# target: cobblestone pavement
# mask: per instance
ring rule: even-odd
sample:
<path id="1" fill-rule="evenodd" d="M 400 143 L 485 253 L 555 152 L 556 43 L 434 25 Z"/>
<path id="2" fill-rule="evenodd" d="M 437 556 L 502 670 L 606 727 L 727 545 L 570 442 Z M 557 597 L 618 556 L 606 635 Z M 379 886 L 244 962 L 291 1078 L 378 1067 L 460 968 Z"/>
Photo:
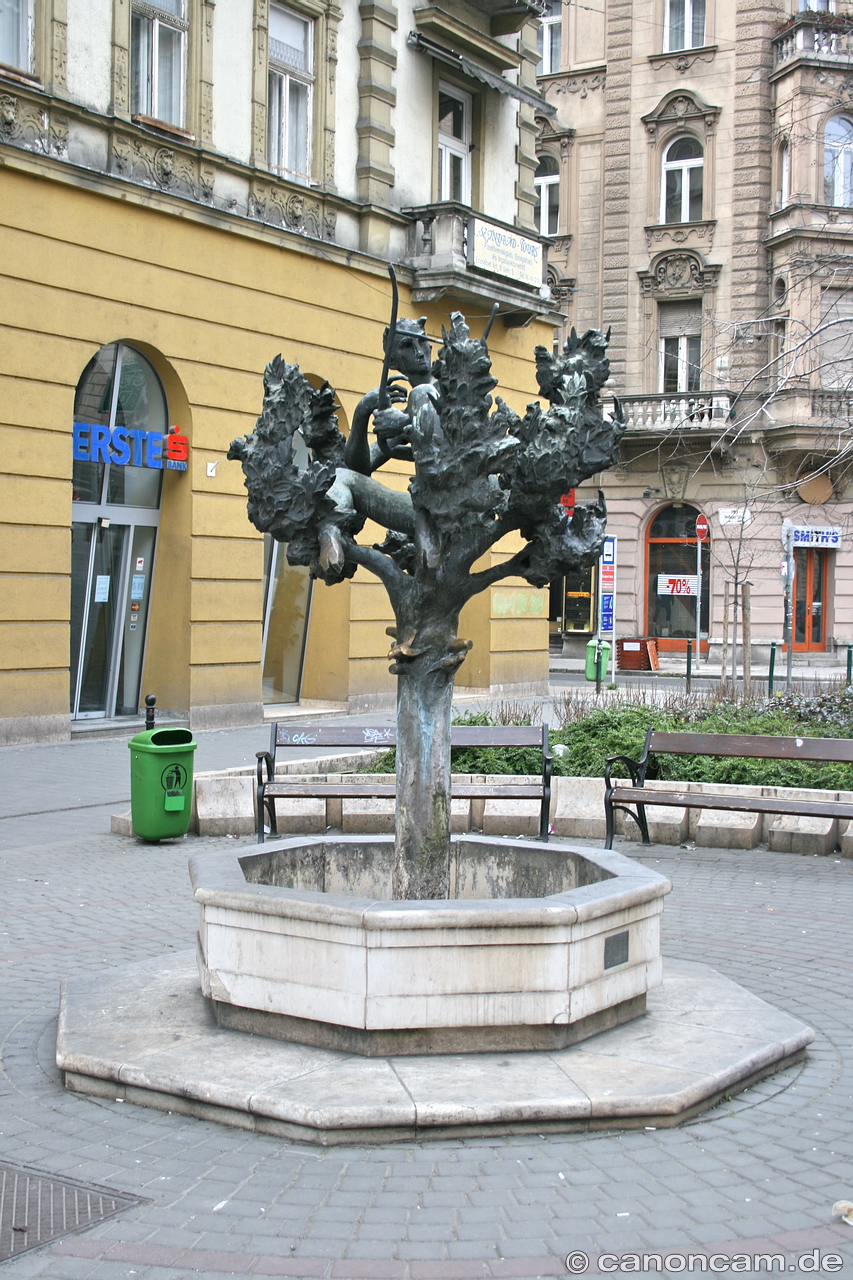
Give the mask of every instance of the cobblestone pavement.
<path id="1" fill-rule="evenodd" d="M 581 1274 L 588 1254 L 588 1275 L 636 1269 L 630 1255 L 643 1253 L 652 1274 L 660 1253 L 666 1275 L 705 1269 L 728 1270 L 726 1258 L 759 1253 L 782 1255 L 785 1270 L 815 1274 L 853 1273 L 853 1230 L 831 1215 L 833 1201 L 853 1198 L 852 862 L 751 852 L 651 848 L 641 857 L 674 880 L 664 917 L 664 955 L 704 961 L 817 1029 L 805 1060 L 679 1129 L 477 1139 L 321 1150 L 182 1117 L 65 1093 L 53 1061 L 59 979 L 192 947 L 196 920 L 185 867 L 190 848 L 238 842 L 193 840 L 153 847 L 107 833 L 110 808 L 96 802 L 126 798 L 127 751 L 123 741 L 0 750 L 0 870 L 4 904 L 0 929 L 0 1159 L 142 1197 L 142 1203 L 111 1220 L 1 1264 L 1 1276 L 163 1278 L 233 1275 L 348 1278 L 352 1280 L 460 1280 Z M 23 787 L 27 765 L 35 779 L 54 765 L 49 786 Z M 42 817 L 15 817 L 39 806 L 50 811 Z"/>

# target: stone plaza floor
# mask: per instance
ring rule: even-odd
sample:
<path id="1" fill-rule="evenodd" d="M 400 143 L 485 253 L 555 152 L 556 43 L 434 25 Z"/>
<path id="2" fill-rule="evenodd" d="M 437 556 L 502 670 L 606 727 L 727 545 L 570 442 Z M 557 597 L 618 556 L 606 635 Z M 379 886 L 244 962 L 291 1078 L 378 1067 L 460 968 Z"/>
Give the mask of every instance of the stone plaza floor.
<path id="1" fill-rule="evenodd" d="M 163 1278 L 233 1275 L 348 1278 L 352 1280 L 457 1280 L 589 1274 L 731 1272 L 768 1269 L 753 1255 L 773 1255 L 770 1270 L 823 1275 L 853 1273 L 853 1229 L 831 1213 L 833 1202 L 853 1199 L 853 861 L 768 853 L 616 844 L 674 881 L 664 912 L 663 956 L 704 962 L 812 1026 L 817 1035 L 804 1060 L 676 1129 L 435 1141 L 326 1149 L 225 1128 L 214 1123 L 64 1092 L 53 1058 L 60 979 L 190 949 L 197 921 L 185 864 L 191 849 L 252 844 L 250 837 L 150 845 L 109 833 L 109 815 L 128 806 L 128 751 L 121 738 L 0 749 L 0 966 L 0 1162 L 139 1198 L 116 1216 L 0 1263 L 0 1276 Z M 266 729 L 198 733 L 197 769 L 243 764 L 266 743 Z"/>

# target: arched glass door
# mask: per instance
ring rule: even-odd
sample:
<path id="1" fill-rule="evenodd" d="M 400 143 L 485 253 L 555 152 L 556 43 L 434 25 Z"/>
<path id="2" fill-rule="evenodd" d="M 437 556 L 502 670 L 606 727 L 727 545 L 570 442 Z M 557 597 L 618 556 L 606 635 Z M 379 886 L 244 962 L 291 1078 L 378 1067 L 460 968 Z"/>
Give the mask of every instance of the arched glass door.
<path id="1" fill-rule="evenodd" d="M 657 514 L 650 524 L 647 536 L 647 563 L 646 586 L 647 610 L 647 635 L 657 639 L 659 650 L 685 651 L 687 639 L 696 639 L 697 573 L 697 551 L 696 520 L 701 512 L 690 504 L 678 504 L 665 508 Z M 709 607 L 710 561 L 710 546 L 707 540 L 702 543 L 700 632 L 703 652 L 707 649 Z"/>
<path id="2" fill-rule="evenodd" d="M 825 631 L 826 611 L 825 606 L 827 571 L 827 551 L 815 548 L 797 547 L 793 549 L 795 571 L 794 588 L 793 649 L 803 651 L 819 651 L 825 649 Z"/>
<path id="3" fill-rule="evenodd" d="M 73 509 L 71 571 L 71 714 L 74 719 L 136 715 L 139 707 L 139 693 L 154 562 L 168 424 L 168 409 L 165 394 L 153 366 L 138 352 L 123 343 L 112 343 L 98 351 L 84 371 L 77 389 L 74 412 Z"/>

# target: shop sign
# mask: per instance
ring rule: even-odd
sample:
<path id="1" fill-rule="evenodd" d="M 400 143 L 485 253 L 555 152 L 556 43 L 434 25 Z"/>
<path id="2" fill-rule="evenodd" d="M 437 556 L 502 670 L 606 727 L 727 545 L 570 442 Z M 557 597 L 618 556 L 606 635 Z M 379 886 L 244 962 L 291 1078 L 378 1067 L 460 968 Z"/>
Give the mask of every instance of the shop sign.
<path id="1" fill-rule="evenodd" d="M 658 574 L 657 595 L 696 596 L 698 593 L 698 575 L 681 575 L 675 576 L 667 574 Z"/>
<path id="2" fill-rule="evenodd" d="M 165 437 L 162 433 L 118 426 L 111 430 L 104 425 L 75 422 L 73 430 L 73 457 L 75 461 L 101 462 L 119 466 L 130 465 L 155 469 L 186 471 L 189 447 L 187 438 L 173 425 Z"/>
<path id="3" fill-rule="evenodd" d="M 840 547 L 842 537 L 842 529 L 838 527 L 805 527 L 789 525 L 792 545 L 806 547 L 814 546 L 819 547 Z"/>
<path id="4" fill-rule="evenodd" d="M 543 282 L 542 245 L 511 230 L 472 218 L 469 240 L 469 259 L 472 266 L 539 289 Z"/>

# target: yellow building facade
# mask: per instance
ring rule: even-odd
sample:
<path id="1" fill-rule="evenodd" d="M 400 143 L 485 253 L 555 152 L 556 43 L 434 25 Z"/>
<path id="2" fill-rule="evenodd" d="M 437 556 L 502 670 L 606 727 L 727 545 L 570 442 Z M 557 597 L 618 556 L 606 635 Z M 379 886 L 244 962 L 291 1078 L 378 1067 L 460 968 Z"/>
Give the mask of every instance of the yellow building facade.
<path id="1" fill-rule="evenodd" d="M 293 216 L 263 219 L 216 191 L 235 189 L 235 175 L 258 184 L 257 166 L 225 159 L 209 144 L 129 115 L 120 124 L 141 155 L 156 157 L 144 176 L 116 164 L 116 112 L 94 112 L 31 65 L 0 70 L 0 236 L 4 281 L 0 482 L 0 742 L 67 740 L 74 725 L 135 715 L 145 694 L 198 728 L 250 723 L 262 718 L 264 705 L 293 700 L 336 702 L 354 710 L 393 704 L 394 684 L 386 658 L 391 611 L 382 587 L 365 571 L 335 589 L 307 582 L 306 571 L 290 569 L 248 522 L 241 467 L 225 458 L 230 440 L 251 430 L 261 406 L 263 366 L 278 352 L 318 383 L 325 378 L 337 389 L 342 431 L 363 392 L 378 383 L 390 303 L 388 259 L 398 263 L 401 316 L 427 315 L 427 333 L 438 338 L 451 310 L 463 310 L 475 335 L 496 296 L 505 318 L 492 329 L 490 348 L 501 395 L 518 410 L 536 395 L 532 347 L 550 340 L 554 315 L 541 289 L 439 257 L 438 235 L 424 268 L 424 200 L 415 219 L 320 182 L 315 216 L 309 188 L 268 170 L 264 181 Z M 543 691 L 547 686 L 547 595 L 511 579 L 471 602 L 459 631 L 476 642 L 456 684 L 500 696 Z M 479 84 L 482 114 L 510 105 L 514 131 L 491 130 L 531 193 L 516 159 L 524 119 L 532 122 L 533 107 Z M 470 30 L 513 53 L 536 40 L 528 6 L 519 5 L 519 30 L 494 37 L 480 7 L 459 6 Z M 457 201 L 441 201 L 431 173 L 432 229 L 469 216 Z M 68 158 L 87 131 L 92 155 L 96 130 L 108 141 L 101 167 Z M 190 195 L 174 174 L 210 167 L 211 199 Z M 417 261 L 405 248 L 411 226 L 417 226 Z M 513 192 L 520 224 L 533 206 Z M 383 531 L 367 527 L 361 540 L 382 541 Z M 419 53 L 432 85 L 440 73 Z M 388 482 L 406 485 L 400 466 Z"/>

